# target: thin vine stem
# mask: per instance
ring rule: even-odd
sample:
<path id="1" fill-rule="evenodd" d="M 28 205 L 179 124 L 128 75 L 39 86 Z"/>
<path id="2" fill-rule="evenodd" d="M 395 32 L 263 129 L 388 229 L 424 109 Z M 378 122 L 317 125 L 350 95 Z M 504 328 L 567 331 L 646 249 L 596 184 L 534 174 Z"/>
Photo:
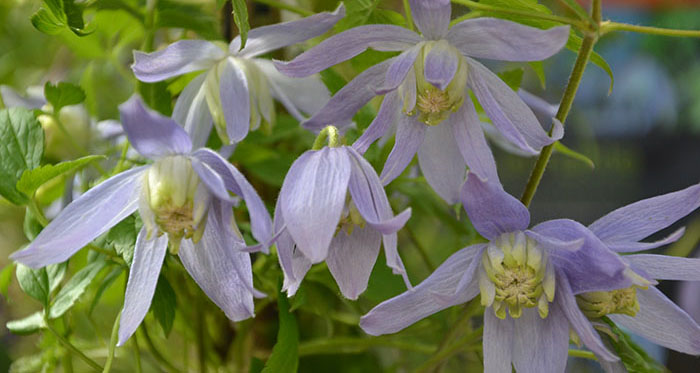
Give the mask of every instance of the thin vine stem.
<path id="1" fill-rule="evenodd" d="M 256 0 L 256 2 L 280 9 L 289 11 L 300 15 L 306 17 L 315 14 L 314 12 L 294 5 L 289 4 L 274 0 Z"/>
<path id="2" fill-rule="evenodd" d="M 98 372 L 104 369 L 96 362 L 90 358 L 81 351 L 51 326 L 48 320 L 46 320 L 46 324 L 47 328 L 66 348 L 79 357 L 87 364 L 92 368 Z"/>
<path id="3" fill-rule="evenodd" d="M 700 38 L 700 30 L 684 30 L 660 28 L 656 27 L 635 25 L 615 22 L 609 21 L 601 22 L 600 31 L 601 35 L 611 32 L 618 31 L 623 31 L 640 33 L 663 36 L 678 37 L 691 37 Z"/>
<path id="4" fill-rule="evenodd" d="M 487 11 L 504 14 L 522 16 L 535 19 L 547 20 L 557 22 L 574 26 L 581 30 L 590 30 L 590 24 L 571 18 L 549 14 L 532 12 L 506 8 L 488 5 L 469 0 L 452 0 L 453 3 L 463 5 L 473 10 Z"/>
<path id="5" fill-rule="evenodd" d="M 414 31 L 414 25 L 413 21 L 412 12 L 410 6 L 409 0 L 403 0 L 403 6 L 407 22 L 407 26 L 410 30 Z"/>
<path id="6" fill-rule="evenodd" d="M 109 373 L 111 369 L 112 363 L 114 358 L 116 345 L 118 341 L 118 334 L 121 315 L 121 311 L 116 318 L 112 329 L 108 351 L 108 354 L 103 371 L 103 373 Z"/>
<path id="7" fill-rule="evenodd" d="M 573 349 L 569 349 L 568 351 L 568 355 L 572 357 L 576 357 L 588 359 L 597 361 L 596 357 L 592 352 L 588 351 Z"/>

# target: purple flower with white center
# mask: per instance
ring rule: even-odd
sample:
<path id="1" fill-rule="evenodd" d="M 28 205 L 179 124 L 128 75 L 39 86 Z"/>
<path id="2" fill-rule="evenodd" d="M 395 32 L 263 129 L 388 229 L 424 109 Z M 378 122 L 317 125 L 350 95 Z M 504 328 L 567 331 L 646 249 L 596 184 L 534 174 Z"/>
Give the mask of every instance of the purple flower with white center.
<path id="1" fill-rule="evenodd" d="M 397 121 L 396 143 L 381 173 L 382 183 L 387 184 L 403 171 L 416 153 L 422 172 L 435 191 L 449 203 L 457 202 L 467 167 L 479 175 L 493 181 L 498 179 L 495 162 L 481 129 L 479 120 L 469 94 L 471 90 L 500 133 L 510 142 L 529 154 L 535 154 L 544 146 L 562 137 L 562 127 L 556 122 L 552 137 L 547 135 L 532 112 L 501 79 L 473 58 L 481 58 L 509 61 L 534 61 L 548 58 L 560 50 L 568 40 L 569 26 L 542 30 L 503 20 L 491 18 L 466 19 L 450 28 L 451 5 L 449 0 L 410 0 L 415 23 L 422 35 L 402 27 L 391 25 L 368 25 L 357 27 L 331 37 L 289 62 L 274 61 L 280 71 L 292 77 L 305 77 L 358 55 L 368 48 L 382 51 L 401 51 L 400 55 L 367 69 L 334 95 L 327 105 L 302 124 L 308 129 L 319 130 L 328 123 L 347 123 L 358 110 L 377 94 L 386 94 L 377 116 L 358 141 L 356 148 L 362 153 Z"/>
<path id="2" fill-rule="evenodd" d="M 397 232 L 411 216 L 411 210 L 407 209 L 398 215 L 394 216 L 385 192 L 374 169 L 353 147 L 337 145 L 337 134 L 334 129 L 324 131 L 331 132 L 330 146 L 305 152 L 292 165 L 284 181 L 275 209 L 274 230 L 278 236 L 276 240 L 279 260 L 285 276 L 283 287 L 290 296 L 296 293 L 303 278 L 311 265 L 325 260 L 343 295 L 350 299 L 356 299 L 367 287 L 369 278 L 383 242 L 387 265 L 397 274 L 402 275 L 406 284 L 410 287 L 405 269 L 397 250 Z"/>
<path id="3" fill-rule="evenodd" d="M 239 142 L 252 130 L 258 128 L 263 120 L 271 126 L 274 122 L 275 111 L 272 97 L 282 103 L 289 113 L 300 121 L 306 119 L 303 113 L 310 115 L 316 112 L 328 101 L 330 94 L 318 75 L 302 79 L 291 79 L 279 73 L 270 61 L 256 57 L 277 49 L 302 42 L 325 33 L 345 14 L 342 6 L 332 13 L 324 12 L 295 21 L 260 27 L 249 31 L 246 45 L 242 50 L 240 36 L 235 37 L 228 46 L 204 40 L 180 40 L 159 51 L 148 53 L 135 51 L 132 69 L 138 79 L 145 82 L 156 82 L 194 71 L 207 70 L 188 84 L 178 98 L 173 113 L 173 118 L 191 134 L 194 146 L 201 146 L 205 144 L 213 123 L 219 136 L 226 145 Z"/>
<path id="4" fill-rule="evenodd" d="M 37 268 L 66 260 L 76 252 L 138 209 L 144 224 L 138 235 L 126 291 L 119 332 L 119 345 L 123 344 L 134 332 L 148 311 L 168 245 L 173 254 L 177 253 L 184 267 L 207 295 L 221 308 L 230 319 L 236 321 L 252 317 L 254 313 L 253 296 L 259 294 L 253 287 L 251 266 L 249 254 L 241 251 L 246 245 L 236 227 L 231 208 L 238 201 L 229 196 L 229 190 L 244 200 L 250 213 L 252 235 L 266 247 L 271 238 L 271 219 L 262 201 L 243 175 L 218 154 L 208 149 L 193 149 L 189 135 L 175 122 L 146 108 L 136 95 L 120 106 L 122 123 L 132 145 L 141 155 L 155 161 L 149 165 L 134 168 L 111 177 L 82 195 L 64 209 L 25 249 L 13 254 L 12 258 L 30 267 Z"/>
<path id="5" fill-rule="evenodd" d="M 462 192 L 461 199 L 475 229 L 490 242 L 467 247 L 450 256 L 438 269 L 419 285 L 396 297 L 379 304 L 361 319 L 360 325 L 368 334 L 377 335 L 396 332 L 445 308 L 467 302 L 480 294 L 481 303 L 485 306 L 483 344 L 485 372 L 512 372 L 511 364 L 520 372 L 564 372 L 567 360 L 570 328 L 574 330 L 582 342 L 602 360 L 614 362 L 619 359 L 606 348 L 601 339 L 577 305 L 576 295 L 598 291 L 608 291 L 648 283 L 634 274 L 627 264 L 590 230 L 573 220 L 561 219 L 544 222 L 528 230 L 530 216 L 526 206 L 505 192 L 499 184 L 480 179 L 478 175 L 469 173 Z"/>

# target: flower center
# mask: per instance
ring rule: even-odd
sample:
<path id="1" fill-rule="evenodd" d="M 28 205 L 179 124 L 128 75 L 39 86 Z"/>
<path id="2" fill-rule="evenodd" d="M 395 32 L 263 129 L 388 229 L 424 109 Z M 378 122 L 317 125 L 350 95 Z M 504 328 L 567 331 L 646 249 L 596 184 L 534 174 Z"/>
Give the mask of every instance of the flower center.
<path id="1" fill-rule="evenodd" d="M 547 262 L 546 254 L 535 241 L 527 237 L 521 232 L 505 234 L 492 241 L 483 254 L 479 280 L 481 292 L 481 303 L 485 306 L 492 306 L 496 316 L 502 319 L 506 317 L 506 310 L 512 318 L 521 317 L 523 308 L 537 307 L 540 317 L 545 318 L 548 314 L 548 303 L 554 300 L 555 286 L 555 280 L 553 268 Z"/>
<path id="2" fill-rule="evenodd" d="M 366 223 L 364 219 L 361 215 L 359 211 L 352 200 L 348 200 L 346 204 L 340 220 L 336 228 L 335 234 L 338 234 L 340 231 L 345 230 L 347 235 L 351 235 L 355 227 L 358 226 L 361 228 L 365 227 Z"/>
<path id="3" fill-rule="evenodd" d="M 432 114 L 438 114 L 450 108 L 450 101 L 447 93 L 436 88 L 428 88 L 422 95 L 418 96 L 416 104 L 419 110 L 424 113 L 429 115 Z"/>
<path id="4" fill-rule="evenodd" d="M 585 315 L 591 318 L 599 318 L 609 314 L 623 314 L 634 317 L 639 310 L 639 304 L 636 295 L 637 286 L 631 286 L 631 287 L 609 291 L 602 291 L 585 293 L 581 294 L 576 297 L 577 303 L 579 307 Z"/>

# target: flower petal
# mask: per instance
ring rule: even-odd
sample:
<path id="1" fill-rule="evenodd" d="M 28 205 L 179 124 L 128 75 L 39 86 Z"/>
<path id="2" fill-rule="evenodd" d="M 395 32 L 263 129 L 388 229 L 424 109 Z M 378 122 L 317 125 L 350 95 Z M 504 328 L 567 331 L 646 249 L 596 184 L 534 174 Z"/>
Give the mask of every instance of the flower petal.
<path id="1" fill-rule="evenodd" d="M 425 57 L 424 66 L 424 76 L 426 80 L 434 86 L 441 90 L 445 90 L 457 71 L 460 56 L 455 53 L 446 40 L 440 40 L 434 44 Z"/>
<path id="2" fill-rule="evenodd" d="M 317 112 L 309 119 L 301 124 L 307 129 L 314 131 L 319 131 L 329 124 L 333 124 L 340 128 L 344 124 L 349 124 L 356 112 L 377 95 L 376 88 L 381 86 L 385 79 L 385 75 L 388 68 L 395 59 L 391 58 L 387 60 L 367 69 L 357 76 L 332 96 L 330 100 Z"/>
<path id="3" fill-rule="evenodd" d="M 635 268 L 639 268 L 654 279 L 663 280 L 700 281 L 700 259 L 679 257 L 663 255 L 645 254 L 639 254 L 635 255 L 628 255 L 624 256 Z"/>
<path id="4" fill-rule="evenodd" d="M 169 155 L 189 153 L 193 147 L 188 133 L 173 120 L 145 107 L 139 96 L 135 95 L 119 106 L 120 115 L 123 126 L 129 140 L 135 149 L 142 155 L 149 158 L 155 158 Z"/>
<path id="5" fill-rule="evenodd" d="M 243 69 L 234 58 L 229 57 L 220 67 L 220 96 L 222 104 L 223 112 L 227 127 L 226 129 L 229 139 L 233 142 L 240 142 L 248 133 L 251 127 L 250 120 L 250 97 L 248 83 Z"/>
<path id="6" fill-rule="evenodd" d="M 350 235 L 343 229 L 335 235 L 332 241 L 326 262 L 343 295 L 348 299 L 355 300 L 366 290 L 370 276 L 378 255 L 381 244 L 381 234 L 372 228 L 368 226 L 363 228 L 355 226 Z"/>
<path id="7" fill-rule="evenodd" d="M 413 67 L 416 58 L 421 50 L 423 43 L 420 43 L 402 52 L 399 56 L 395 57 L 393 62 L 386 72 L 386 78 L 383 86 L 377 90 L 377 94 L 383 94 L 395 90 L 402 84 Z"/>
<path id="8" fill-rule="evenodd" d="M 451 256 L 442 264 L 426 279 L 416 287 L 381 303 L 360 319 L 360 326 L 365 332 L 371 335 L 379 335 L 397 332 L 422 319 L 451 306 L 464 303 L 473 298 L 479 293 L 478 281 L 472 280 L 470 284 L 465 291 L 457 293 L 457 287 L 463 277 L 473 278 L 477 265 L 471 265 L 475 259 L 478 263 L 484 245 L 473 245 L 460 250 Z"/>
<path id="9" fill-rule="evenodd" d="M 426 128 L 424 140 L 417 153 L 419 165 L 426 180 L 436 193 L 449 204 L 455 204 L 459 200 L 460 190 L 466 175 L 466 164 L 460 152 L 451 128 L 457 120 L 451 116 L 447 123 Z"/>
<path id="10" fill-rule="evenodd" d="M 364 154 L 372 143 L 386 134 L 390 129 L 392 124 L 396 121 L 399 114 L 399 100 L 397 92 L 393 91 L 386 94 L 377 114 L 369 126 L 353 144 L 352 146 L 359 154 Z"/>
<path id="11" fill-rule="evenodd" d="M 421 41 L 420 36 L 404 27 L 384 24 L 375 24 L 373 25 L 365 25 L 356 27 L 330 37 L 319 44 L 288 62 L 274 61 L 279 71 L 291 77 L 302 77 L 317 73 L 346 60 L 353 58 L 369 48 L 380 51 L 402 51 L 411 47 Z"/>
<path id="12" fill-rule="evenodd" d="M 130 269 L 125 295 L 124 304 L 121 314 L 118 346 L 122 346 L 136 330 L 149 310 L 165 255 L 168 242 L 167 235 L 154 236 L 149 241 L 147 229 L 143 226 L 137 237 L 132 265 Z"/>
<path id="13" fill-rule="evenodd" d="M 40 95 L 35 95 L 30 92 L 26 92 L 28 93 L 26 97 L 21 95 L 11 87 L 6 85 L 0 85 L 0 97 L 7 108 L 16 107 L 23 107 L 29 109 L 39 109 L 45 105 L 46 101 L 42 94 Z"/>
<path id="14" fill-rule="evenodd" d="M 155 82 L 160 81 L 189 72 L 206 69 L 214 65 L 218 60 L 223 59 L 226 55 L 225 51 L 220 48 L 216 45 L 210 42 L 202 40 L 181 40 L 171 44 L 162 50 L 150 53 L 146 53 L 138 51 L 134 51 L 134 63 L 131 67 L 134 73 L 139 80 L 145 82 Z"/>
<path id="15" fill-rule="evenodd" d="M 33 268 L 38 268 L 51 264 L 63 262 L 84 246 L 137 210 L 143 174 L 148 166 L 143 166 L 126 171 L 110 178 L 89 190 L 64 208 L 50 224 L 44 228 L 38 236 L 23 250 L 13 253 L 10 257 L 14 260 Z"/>
<path id="16" fill-rule="evenodd" d="M 487 308 L 484 312 L 483 346 L 484 372 L 495 373 L 512 373 L 514 325 L 514 320 L 509 317 L 502 320 L 496 317 L 492 309 Z"/>
<path id="17" fill-rule="evenodd" d="M 322 12 L 297 20 L 259 27 L 249 31 L 245 47 L 239 51 L 241 42 L 240 35 L 234 38 L 229 47 L 229 52 L 250 58 L 284 47 L 296 44 L 321 35 L 332 28 L 339 20 L 345 16 L 345 9 L 342 4 L 333 12 Z"/>
<path id="18" fill-rule="evenodd" d="M 421 145 L 424 139 L 426 126 L 415 118 L 404 115 L 400 115 L 396 133 L 396 137 L 394 146 L 385 163 L 380 178 L 383 184 L 386 185 L 392 181 L 402 173 L 414 157 Z"/>
<path id="19" fill-rule="evenodd" d="M 676 305 L 657 289 L 653 286 L 646 290 L 637 289 L 637 298 L 640 308 L 634 317 L 618 314 L 608 315 L 613 321 L 629 329 L 633 332 L 655 343 L 674 350 L 688 354 L 695 355 L 700 354 L 700 326 L 684 311 Z"/>
<path id="20" fill-rule="evenodd" d="M 296 245 L 288 231 L 287 231 L 280 205 L 280 199 L 278 198 L 275 209 L 274 231 L 277 232 L 275 239 L 279 262 L 284 274 L 284 278 L 282 290 L 287 292 L 288 296 L 293 296 L 297 291 L 305 275 L 312 265 L 310 261 L 305 257 L 301 251 L 296 249 Z"/>
<path id="21" fill-rule="evenodd" d="M 236 249 L 245 246 L 241 239 L 236 239 L 232 230 L 232 214 L 230 205 L 223 203 L 212 203 L 204 233 L 200 241 L 193 245 L 190 239 L 183 240 L 179 252 L 179 256 L 185 268 L 199 286 L 216 305 L 223 310 L 227 317 L 234 321 L 240 321 L 254 316 L 252 268 L 249 254 Z"/>
<path id="22" fill-rule="evenodd" d="M 417 27 L 426 38 L 435 40 L 443 38 L 447 34 L 451 15 L 451 4 L 449 0 L 410 0 L 410 5 L 414 21 Z"/>
<path id="23" fill-rule="evenodd" d="M 558 137 L 550 138 L 540 124 L 530 108 L 520 99 L 516 92 L 509 87 L 496 75 L 477 61 L 467 58 L 469 66 L 468 83 L 479 101 L 496 128 L 511 142 L 523 150 L 533 154 L 537 153 L 543 146 L 553 143 Z"/>
<path id="24" fill-rule="evenodd" d="M 298 158 L 291 167 L 285 179 L 280 193 L 281 209 L 288 230 L 296 243 L 299 250 L 314 263 L 322 262 L 327 256 L 330 243 L 333 237 L 344 206 L 351 170 L 351 165 L 345 148 L 333 148 L 326 147 L 317 151 L 308 151 Z"/>
<path id="25" fill-rule="evenodd" d="M 193 148 L 196 149 L 205 146 L 212 128 L 213 122 L 206 99 L 204 83 L 206 78 L 206 74 L 201 74 L 192 80 L 181 93 L 176 102 L 173 111 L 172 118 L 184 128 L 192 140 Z"/>
<path id="26" fill-rule="evenodd" d="M 489 240 L 493 239 L 504 233 L 522 231 L 529 225 L 530 215 L 526 207 L 518 200 L 503 190 L 500 184 L 481 179 L 478 175 L 469 172 L 461 192 L 461 200 L 471 222 L 479 233 Z"/>
<path id="27" fill-rule="evenodd" d="M 617 209 L 595 221 L 588 227 L 605 242 L 619 242 L 638 241 L 656 232 L 669 226 L 690 213 L 700 206 L 700 184 L 696 184 L 685 189 L 670 193 L 642 200 Z"/>
<path id="28" fill-rule="evenodd" d="M 193 169 L 197 174 L 208 190 L 210 192 L 220 200 L 226 201 L 232 204 L 236 204 L 237 201 L 230 196 L 228 192 L 222 177 L 209 165 L 195 158 L 191 160 L 191 165 Z"/>
<path id="29" fill-rule="evenodd" d="M 574 243 L 578 240 L 583 239 L 583 244 L 580 249 L 572 251 L 568 245 L 560 250 L 548 250 L 551 260 L 560 271 L 567 276 L 568 281 L 574 294 L 579 294 L 583 292 L 600 291 L 607 291 L 631 286 L 630 280 L 626 277 L 625 272 L 628 267 L 619 255 L 610 250 L 604 243 L 582 224 L 568 219 L 557 219 L 544 222 L 532 228 L 533 231 L 542 235 L 556 239 L 563 242 Z"/>
<path id="30" fill-rule="evenodd" d="M 496 60 L 511 61 L 537 61 L 545 59 L 553 55 L 563 48 L 569 38 L 570 26 L 561 26 L 544 30 L 501 19 L 483 17 L 463 21 L 451 27 L 447 35 L 447 40 L 466 56 Z"/>
<path id="31" fill-rule="evenodd" d="M 486 139 L 472 101 L 467 97 L 459 110 L 455 113 L 451 115 L 452 120 L 450 122 L 453 135 L 459 150 L 470 171 L 484 178 L 493 182 L 499 182 L 495 160 Z"/>
<path id="32" fill-rule="evenodd" d="M 569 323 L 561 309 L 556 303 L 549 307 L 549 313 L 545 319 L 541 318 L 536 308 L 530 308 L 523 310 L 521 317 L 513 321 L 514 330 L 512 335 L 513 343 L 512 360 L 516 371 L 524 373 L 538 373 L 547 371 L 554 372 L 564 372 L 568 355 Z"/>
<path id="33" fill-rule="evenodd" d="M 654 242 L 636 242 L 632 241 L 626 242 L 605 242 L 610 249 L 617 252 L 634 252 L 654 249 L 674 242 L 680 239 L 685 232 L 685 228 L 681 227 L 665 238 Z"/>

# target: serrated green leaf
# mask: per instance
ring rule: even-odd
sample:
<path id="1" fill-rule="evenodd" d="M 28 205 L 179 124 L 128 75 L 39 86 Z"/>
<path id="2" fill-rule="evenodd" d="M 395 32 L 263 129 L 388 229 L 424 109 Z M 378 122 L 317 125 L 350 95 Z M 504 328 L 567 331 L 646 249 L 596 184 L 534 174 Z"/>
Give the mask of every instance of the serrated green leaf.
<path id="1" fill-rule="evenodd" d="M 517 91 L 521 85 L 524 72 L 523 68 L 515 68 L 515 69 L 499 72 L 498 75 L 512 90 Z"/>
<path id="2" fill-rule="evenodd" d="M 61 32 L 66 25 L 59 20 L 50 12 L 43 8 L 40 8 L 31 18 L 30 20 L 33 26 L 38 30 L 43 33 L 51 35 L 55 35 Z"/>
<path id="3" fill-rule="evenodd" d="M 62 162 L 55 165 L 46 165 L 30 170 L 25 170 L 17 183 L 16 188 L 28 196 L 32 196 L 39 187 L 50 180 L 60 175 L 74 171 L 97 159 L 104 159 L 104 156 L 94 155 L 90 156 L 86 156 L 75 160 Z"/>
<path id="4" fill-rule="evenodd" d="M 81 87 L 67 82 L 60 82 L 56 85 L 54 85 L 50 82 L 46 82 L 44 88 L 44 94 L 47 101 L 52 105 L 55 112 L 57 112 L 63 107 L 71 105 L 76 105 L 83 102 L 86 97 L 85 93 Z"/>
<path id="5" fill-rule="evenodd" d="M 163 329 L 165 336 L 169 335 L 173 325 L 177 304 L 176 295 L 172 287 L 164 276 L 160 275 L 158 281 L 152 302 L 151 309 L 155 318 L 159 323 Z"/>
<path id="6" fill-rule="evenodd" d="M 107 264 L 104 260 L 100 260 L 91 263 L 76 273 L 65 285 L 58 293 L 49 311 L 49 318 L 52 319 L 58 318 L 71 308 L 98 274 Z"/>
<path id="7" fill-rule="evenodd" d="M 12 279 L 12 274 L 14 273 L 15 265 L 12 261 L 4 267 L 0 273 L 0 292 L 7 300 L 9 287 L 11 283 Z"/>
<path id="8" fill-rule="evenodd" d="M 43 154 L 44 140 L 44 131 L 32 112 L 23 108 L 16 107 L 0 110 L 0 160 L 0 194 L 11 202 L 18 205 L 27 203 L 28 199 L 16 189 L 17 182 L 24 171 L 38 167 Z"/>
<path id="9" fill-rule="evenodd" d="M 58 263 L 46 266 L 46 271 L 48 279 L 49 287 L 49 293 L 52 293 L 60 284 L 64 277 L 67 270 L 67 262 L 61 262 L 63 263 Z"/>
<path id="10" fill-rule="evenodd" d="M 592 169 L 594 169 L 595 165 L 593 161 L 588 157 L 583 154 L 573 150 L 567 147 L 560 142 L 556 142 L 554 146 L 554 150 L 566 156 L 571 158 L 582 162 Z"/>
<path id="11" fill-rule="evenodd" d="M 63 0 L 44 0 L 44 3 L 48 9 L 56 18 L 65 23 L 67 19 L 64 11 L 64 7 Z"/>
<path id="12" fill-rule="evenodd" d="M 297 322 L 294 314 L 289 312 L 289 303 L 285 294 L 279 292 L 277 298 L 279 317 L 279 327 L 276 341 L 271 354 L 264 367 L 261 373 L 293 373 L 297 371 L 299 361 L 298 356 L 299 334 Z"/>
<path id="13" fill-rule="evenodd" d="M 24 318 L 7 322 L 6 326 L 8 330 L 15 334 L 22 335 L 27 335 L 32 334 L 42 329 L 46 328 L 46 323 L 43 316 L 43 312 L 39 311 Z"/>
<path id="14" fill-rule="evenodd" d="M 82 4 L 75 3 L 75 0 L 63 0 L 63 8 L 66 15 L 67 24 L 70 30 L 76 35 L 81 37 L 86 36 L 94 32 L 97 28 L 92 25 L 85 25 L 83 18 L 84 5 Z"/>
<path id="15" fill-rule="evenodd" d="M 50 292 L 48 275 L 45 268 L 35 269 L 30 268 L 18 262 L 16 270 L 16 276 L 21 289 L 28 295 L 37 300 L 45 307 L 48 305 L 49 295 Z"/>
<path id="16" fill-rule="evenodd" d="M 124 259 L 128 266 L 131 266 L 133 259 L 134 250 L 136 238 L 138 231 L 136 225 L 136 220 L 133 216 L 129 216 L 112 228 L 107 235 L 106 240 L 106 245 L 114 249 Z"/>
<path id="17" fill-rule="evenodd" d="M 250 27 L 248 17 L 248 12 L 246 0 L 232 0 L 233 14 L 235 24 L 238 28 L 241 39 L 241 44 L 240 49 L 244 48 L 247 41 L 247 37 Z"/>

